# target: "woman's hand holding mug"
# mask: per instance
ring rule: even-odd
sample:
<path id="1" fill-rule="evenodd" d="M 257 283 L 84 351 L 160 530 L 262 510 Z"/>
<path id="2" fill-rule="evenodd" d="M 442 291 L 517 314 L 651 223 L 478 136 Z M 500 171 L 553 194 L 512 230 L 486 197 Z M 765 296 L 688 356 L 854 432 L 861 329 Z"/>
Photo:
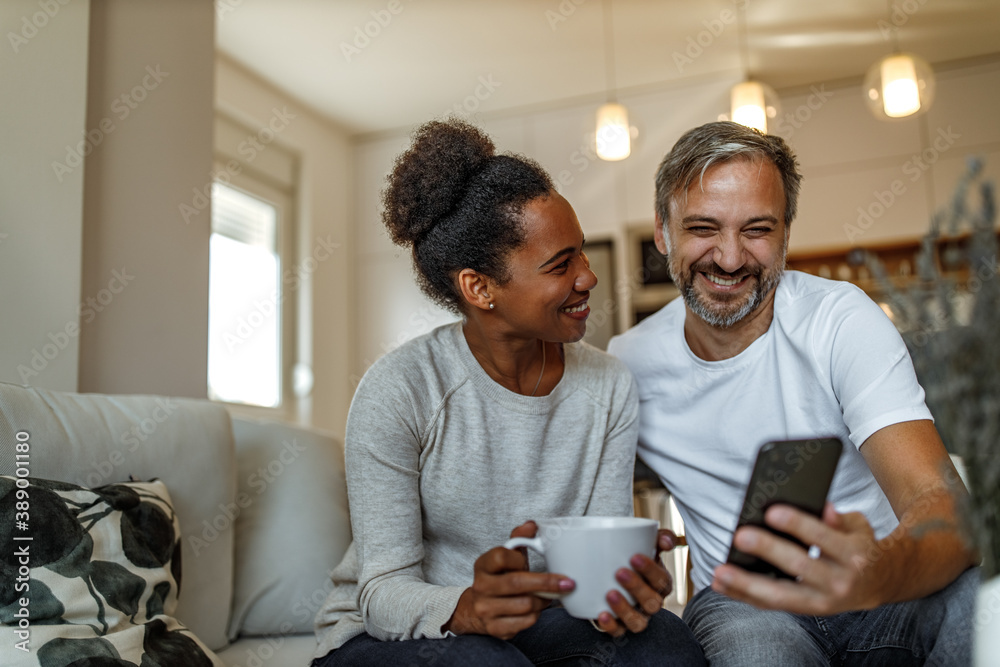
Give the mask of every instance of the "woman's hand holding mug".
<path id="1" fill-rule="evenodd" d="M 497 546 L 483 554 L 475 561 L 473 585 L 462 593 L 452 618 L 442 628 L 443 632 L 450 631 L 456 634 L 485 634 L 507 640 L 537 622 L 540 612 L 550 604 L 550 600 L 539 597 L 539 593 L 558 597 L 575 589 L 573 580 L 558 574 L 528 571 L 528 562 L 525 552 Z M 528 522 L 512 530 L 511 537 L 534 537 L 537 528 L 534 522 Z"/>
<path id="2" fill-rule="evenodd" d="M 661 609 L 664 598 L 672 588 L 670 575 L 655 557 L 662 548 L 673 548 L 669 537 L 657 545 L 656 521 L 627 517 L 566 517 L 540 520 L 540 536 L 533 539 L 522 537 L 509 540 L 505 547 L 528 547 L 544 555 L 548 569 L 571 576 L 576 584 L 575 589 L 564 596 L 562 602 L 569 614 L 578 618 L 596 620 L 596 627 L 616 637 L 628 631 L 641 632 L 646 628 L 650 617 Z"/>

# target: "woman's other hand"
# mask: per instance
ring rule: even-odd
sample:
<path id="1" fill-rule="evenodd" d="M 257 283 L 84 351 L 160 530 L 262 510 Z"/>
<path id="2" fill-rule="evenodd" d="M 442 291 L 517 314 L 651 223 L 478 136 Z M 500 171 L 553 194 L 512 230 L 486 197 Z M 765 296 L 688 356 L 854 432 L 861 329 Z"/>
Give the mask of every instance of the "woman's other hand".
<path id="1" fill-rule="evenodd" d="M 522 551 L 496 547 L 486 552 L 476 560 L 474 567 L 474 584 L 461 595 L 451 620 L 441 628 L 443 632 L 450 631 L 456 634 L 484 634 L 507 640 L 534 624 L 542 611 L 551 602 L 534 595 L 541 592 L 561 595 L 572 591 L 576 584 L 570 579 L 559 574 L 529 572 L 526 554 Z M 538 527 L 532 522 L 528 522 L 512 530 L 511 537 L 534 537 Z"/>
<path id="2" fill-rule="evenodd" d="M 672 591 L 672 581 L 670 575 L 659 561 L 658 557 L 661 550 L 668 550 L 677 544 L 676 540 L 669 544 L 664 537 L 664 532 L 677 539 L 670 531 L 661 531 L 657 544 L 657 560 L 652 560 L 648 556 L 637 554 L 630 559 L 631 568 L 621 568 L 616 573 L 616 578 L 621 585 L 633 598 L 637 603 L 633 606 L 618 590 L 611 590 L 605 598 L 617 617 L 607 612 L 602 612 L 597 619 L 597 624 L 600 629 L 616 637 L 623 635 L 626 631 L 641 632 L 646 629 L 650 618 L 662 608 L 664 598 Z"/>
<path id="3" fill-rule="evenodd" d="M 675 547 L 687 545 L 684 537 L 678 537 L 672 530 L 666 529 L 659 529 L 658 532 L 656 550 L 656 556 L 658 560 L 661 553 L 672 551 Z"/>

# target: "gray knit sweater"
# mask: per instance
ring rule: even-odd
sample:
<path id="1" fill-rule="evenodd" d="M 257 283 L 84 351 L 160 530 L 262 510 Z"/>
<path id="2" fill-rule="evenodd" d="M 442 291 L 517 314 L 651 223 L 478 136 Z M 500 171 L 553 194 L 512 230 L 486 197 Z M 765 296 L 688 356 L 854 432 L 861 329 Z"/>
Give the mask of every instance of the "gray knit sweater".
<path id="1" fill-rule="evenodd" d="M 316 618 L 319 658 L 363 631 L 380 640 L 442 637 L 441 626 L 449 620 L 463 591 L 473 583 L 473 563 L 482 553 L 505 542 L 513 528 L 528 520 L 554 516 L 631 514 L 632 479 L 637 433 L 637 398 L 632 377 L 622 362 L 584 343 L 564 345 L 565 371 L 560 382 L 548 396 L 527 397 L 509 391 L 490 378 L 472 355 L 459 323 L 453 323 L 412 341 L 380 359 L 363 377 L 352 402 L 346 430 L 346 470 L 354 542 L 332 575 L 334 588 Z"/>

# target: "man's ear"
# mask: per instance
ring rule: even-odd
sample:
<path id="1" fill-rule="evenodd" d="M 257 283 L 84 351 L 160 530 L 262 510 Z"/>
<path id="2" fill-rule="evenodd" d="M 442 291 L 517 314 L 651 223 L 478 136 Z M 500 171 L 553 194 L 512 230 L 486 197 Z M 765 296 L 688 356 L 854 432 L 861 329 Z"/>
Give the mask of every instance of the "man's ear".
<path id="1" fill-rule="evenodd" d="M 658 212 L 655 217 L 654 230 L 654 241 L 657 249 L 664 255 L 668 255 L 668 247 L 665 235 L 664 225 Z"/>
<path id="2" fill-rule="evenodd" d="M 459 289 L 464 299 L 471 307 L 483 310 L 490 310 L 491 299 L 489 278 L 475 270 L 466 268 L 459 271 L 456 278 Z"/>

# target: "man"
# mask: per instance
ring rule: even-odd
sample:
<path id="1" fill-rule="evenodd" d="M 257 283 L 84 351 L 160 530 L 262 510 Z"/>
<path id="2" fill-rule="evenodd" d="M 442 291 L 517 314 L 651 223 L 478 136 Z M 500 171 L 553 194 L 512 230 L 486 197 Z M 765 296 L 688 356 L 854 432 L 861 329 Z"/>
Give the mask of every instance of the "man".
<path id="1" fill-rule="evenodd" d="M 623 359 L 636 376 L 640 397 L 640 456 L 659 475 L 679 505 L 691 549 L 695 595 L 683 613 L 712 665 L 827 665 L 867 658 L 878 664 L 968 664 L 971 652 L 971 620 L 978 577 L 972 551 L 957 525 L 955 499 L 962 486 L 935 429 L 902 339 L 880 308 L 855 286 L 783 269 L 800 180 L 795 158 L 784 141 L 729 122 L 710 123 L 686 133 L 661 163 L 656 178 L 655 244 L 667 256 L 671 277 L 683 296 L 609 344 L 609 351 Z M 770 440 L 803 439 L 832 435 L 840 437 L 845 447 L 821 521 L 787 506 L 774 506 L 764 515 L 768 525 L 819 548 L 818 555 L 761 528 L 743 527 L 735 534 L 735 547 L 778 566 L 797 580 L 772 579 L 725 563 L 751 468 L 759 446 Z"/>

